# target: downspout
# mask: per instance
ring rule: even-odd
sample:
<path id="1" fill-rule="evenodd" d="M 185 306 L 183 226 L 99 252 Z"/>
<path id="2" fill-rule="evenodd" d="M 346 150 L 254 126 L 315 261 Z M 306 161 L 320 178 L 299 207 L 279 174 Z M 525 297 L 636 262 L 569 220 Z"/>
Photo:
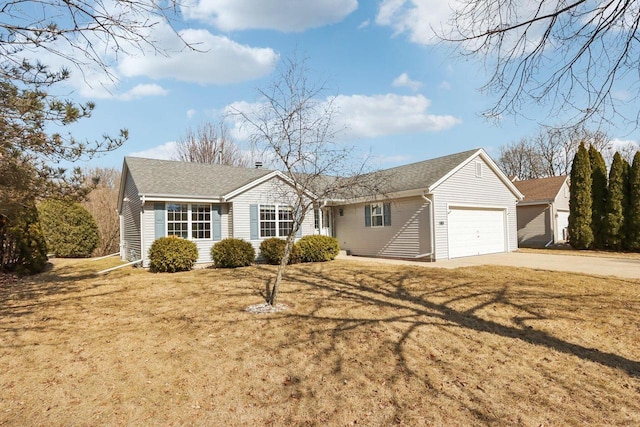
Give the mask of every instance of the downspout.
<path id="1" fill-rule="evenodd" d="M 141 251 L 140 255 L 139 255 L 142 260 L 142 265 L 144 268 L 144 259 L 145 255 L 144 246 L 144 218 L 145 200 L 145 196 L 144 194 L 140 197 L 141 201 L 140 222 L 140 251 Z"/>
<path id="2" fill-rule="evenodd" d="M 430 247 L 430 252 L 414 256 L 414 258 L 420 258 L 424 257 L 429 256 L 430 261 L 433 261 L 435 239 L 433 234 L 434 226 L 433 205 L 430 199 L 425 196 L 427 195 L 423 194 L 421 196 L 429 205 L 430 220 L 429 223 Z"/>
<path id="3" fill-rule="evenodd" d="M 548 203 L 550 223 L 551 233 L 551 240 L 547 243 L 545 244 L 545 248 L 546 248 L 553 244 L 555 240 L 555 229 L 554 225 L 555 221 L 555 215 L 553 211 L 553 205 L 552 203 Z"/>

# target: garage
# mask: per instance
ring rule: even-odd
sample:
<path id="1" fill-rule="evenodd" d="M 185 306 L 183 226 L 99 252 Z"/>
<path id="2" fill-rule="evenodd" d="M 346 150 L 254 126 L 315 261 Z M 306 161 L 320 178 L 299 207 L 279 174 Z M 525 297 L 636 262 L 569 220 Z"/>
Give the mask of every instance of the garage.
<path id="1" fill-rule="evenodd" d="M 569 212 L 563 211 L 558 211 L 556 215 L 557 216 L 556 231 L 557 229 L 556 242 L 563 241 L 567 241 L 568 234 Z"/>
<path id="2" fill-rule="evenodd" d="M 505 233 L 506 227 L 506 208 L 497 208 L 493 209 L 470 207 L 450 207 L 448 215 L 448 226 L 449 258 L 453 258 L 493 253 L 506 252 L 506 237 Z"/>

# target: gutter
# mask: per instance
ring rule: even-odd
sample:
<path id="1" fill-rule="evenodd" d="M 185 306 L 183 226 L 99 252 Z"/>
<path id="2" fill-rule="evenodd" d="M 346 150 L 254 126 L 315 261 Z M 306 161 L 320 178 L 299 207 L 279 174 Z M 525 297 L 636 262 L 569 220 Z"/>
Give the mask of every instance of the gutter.
<path id="1" fill-rule="evenodd" d="M 429 205 L 430 211 L 429 209 L 430 215 L 429 227 L 430 241 L 430 252 L 414 256 L 414 258 L 420 258 L 428 256 L 430 257 L 430 261 L 434 261 L 434 251 L 435 239 L 433 231 L 434 231 L 434 213 L 433 204 L 429 198 L 423 193 L 421 196 Z"/>

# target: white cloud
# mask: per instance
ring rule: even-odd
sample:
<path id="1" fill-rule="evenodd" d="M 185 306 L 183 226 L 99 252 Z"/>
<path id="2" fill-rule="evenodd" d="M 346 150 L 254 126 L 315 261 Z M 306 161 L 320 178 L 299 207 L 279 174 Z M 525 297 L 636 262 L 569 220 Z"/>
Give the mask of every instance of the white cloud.
<path id="1" fill-rule="evenodd" d="M 185 18 L 209 23 L 224 31 L 256 29 L 267 29 L 285 32 L 299 32 L 312 28 L 316 28 L 342 21 L 347 16 L 357 8 L 358 4 L 357 0 L 315 0 L 311 1 L 287 0 L 188 0 L 182 4 L 181 12 Z"/>
<path id="2" fill-rule="evenodd" d="M 139 84 L 134 87 L 128 91 L 118 96 L 119 99 L 127 101 L 128 100 L 138 99 L 149 96 L 166 96 L 169 92 L 169 91 L 156 84 Z"/>
<path id="3" fill-rule="evenodd" d="M 451 89 L 451 85 L 447 80 L 443 80 L 438 86 L 438 88 L 445 90 L 449 90 Z"/>
<path id="4" fill-rule="evenodd" d="M 186 113 L 188 119 L 190 119 L 194 117 L 197 113 L 198 112 L 194 109 L 188 109 Z"/>
<path id="5" fill-rule="evenodd" d="M 128 156 L 135 157 L 139 157 L 155 159 L 166 160 L 171 160 L 177 153 L 177 142 L 173 141 L 169 141 L 161 145 L 145 150 L 134 152 L 129 153 Z"/>
<path id="6" fill-rule="evenodd" d="M 358 29 L 362 29 L 366 28 L 370 26 L 370 20 L 368 19 L 364 21 L 358 26 Z"/>
<path id="7" fill-rule="evenodd" d="M 159 30 L 157 36 L 163 38 L 162 45 L 166 47 L 167 55 L 155 54 L 150 51 L 144 56 L 127 56 L 120 62 L 118 69 L 122 75 L 129 77 L 140 76 L 146 76 L 156 79 L 169 78 L 187 82 L 193 82 L 203 84 L 222 84 L 235 83 L 258 78 L 272 71 L 278 59 L 278 54 L 270 48 L 256 48 L 234 42 L 226 37 L 214 35 L 205 30 L 186 29 L 179 33 L 185 42 L 192 44 L 197 51 L 185 47 L 175 34 Z"/>
<path id="8" fill-rule="evenodd" d="M 426 114 L 431 101 L 422 95 L 408 96 L 402 96 L 393 94 L 371 96 L 361 95 L 340 95 L 326 101 L 332 101 L 336 112 L 333 121 L 335 129 L 345 129 L 337 135 L 339 139 L 351 140 L 380 137 L 389 135 L 415 133 L 429 131 L 437 132 L 448 129 L 462 122 L 459 118 L 449 115 L 440 115 Z M 230 130 L 232 137 L 239 141 L 247 141 L 250 136 L 250 129 L 243 128 L 238 111 L 253 118 L 264 105 L 240 101 L 228 105 L 225 110 L 230 124 Z"/>
<path id="9" fill-rule="evenodd" d="M 397 87 L 406 87 L 410 89 L 415 92 L 421 88 L 423 84 L 421 82 L 410 79 L 409 75 L 407 73 L 403 73 L 392 82 L 392 86 Z"/>
<path id="10" fill-rule="evenodd" d="M 396 36 L 403 33 L 408 33 L 411 41 L 417 43 L 426 45 L 435 43 L 438 40 L 433 30 L 438 31 L 447 23 L 451 13 L 449 2 L 440 0 L 383 0 L 379 8 L 375 22 L 379 25 L 392 27 Z"/>
<path id="11" fill-rule="evenodd" d="M 431 101 L 422 95 L 408 96 L 402 96 L 394 94 L 368 96 L 364 95 L 339 95 L 327 101 L 332 101 L 336 112 L 333 123 L 337 129 L 345 129 L 338 134 L 339 139 L 350 140 L 420 132 L 436 132 L 445 130 L 462 123 L 461 119 L 448 115 L 427 114 Z M 239 110 L 250 117 L 255 116 L 262 106 L 261 104 L 239 101 L 227 106 L 226 111 L 230 121 L 230 133 L 237 141 L 247 141 L 250 136 L 250 129 L 244 128 L 238 114 Z"/>
<path id="12" fill-rule="evenodd" d="M 387 135 L 430 131 L 442 131 L 461 123 L 461 119 L 448 115 L 438 115 L 428 114 L 427 111 L 430 106 L 430 100 L 421 95 L 409 96 L 402 96 L 393 94 L 371 96 L 357 95 L 348 96 L 342 95 L 336 97 L 334 101 L 339 110 L 337 117 L 338 124 L 348 127 L 346 132 L 351 139 L 379 137 Z"/>

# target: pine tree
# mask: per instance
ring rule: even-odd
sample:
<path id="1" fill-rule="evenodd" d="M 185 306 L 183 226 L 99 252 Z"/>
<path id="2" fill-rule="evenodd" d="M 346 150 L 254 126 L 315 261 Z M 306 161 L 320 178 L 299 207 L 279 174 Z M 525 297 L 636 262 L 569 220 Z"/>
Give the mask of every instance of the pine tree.
<path id="1" fill-rule="evenodd" d="M 629 194 L 627 208 L 627 212 L 625 216 L 627 236 L 626 237 L 626 245 L 629 250 L 640 252 L 640 151 L 637 151 L 634 157 L 632 166 L 629 175 Z"/>
<path id="2" fill-rule="evenodd" d="M 608 195 L 606 205 L 606 230 L 607 246 L 613 250 L 619 251 L 623 248 L 623 244 L 625 240 L 624 220 L 625 206 L 627 204 L 628 178 L 627 172 L 629 168 L 627 163 L 617 151 L 614 156 L 609 175 Z"/>
<path id="3" fill-rule="evenodd" d="M 600 152 L 592 145 L 588 149 L 591 169 L 592 187 L 592 218 L 591 227 L 593 234 L 593 248 L 602 250 L 605 246 L 606 236 L 606 230 L 604 226 L 606 200 L 607 192 L 607 172 L 605 162 Z"/>
<path id="4" fill-rule="evenodd" d="M 587 249 L 593 244 L 593 233 L 591 228 L 592 214 L 592 201 L 591 190 L 592 186 L 591 169 L 588 151 L 582 142 L 573 160 L 571 174 L 570 210 L 568 230 L 569 232 L 570 244 L 577 249 Z"/>

